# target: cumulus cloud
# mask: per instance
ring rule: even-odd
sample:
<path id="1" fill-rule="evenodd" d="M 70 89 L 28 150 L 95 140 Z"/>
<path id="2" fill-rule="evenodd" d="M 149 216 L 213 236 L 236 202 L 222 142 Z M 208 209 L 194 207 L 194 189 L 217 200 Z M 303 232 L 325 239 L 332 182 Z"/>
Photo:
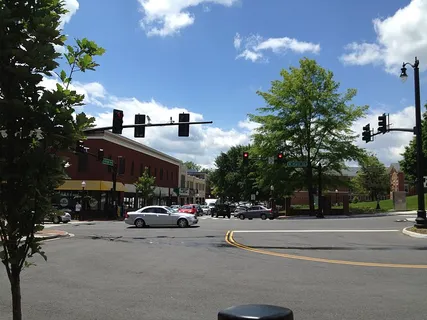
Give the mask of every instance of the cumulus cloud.
<path id="1" fill-rule="evenodd" d="M 64 0 L 64 6 L 67 10 L 68 12 L 64 15 L 63 15 L 61 19 L 61 24 L 60 26 L 61 30 L 63 28 L 65 24 L 70 22 L 72 16 L 76 13 L 79 8 L 79 2 L 76 0 Z"/>
<path id="2" fill-rule="evenodd" d="M 402 159 L 401 155 L 404 151 L 405 146 L 407 146 L 414 135 L 412 133 L 404 132 L 389 132 L 385 134 L 376 135 L 374 142 L 365 143 L 362 139 L 361 135 L 362 131 L 362 127 L 369 123 L 373 129 L 377 132 L 378 116 L 384 113 L 387 113 L 385 109 L 372 109 L 365 119 L 361 119 L 354 123 L 352 128 L 356 133 L 360 133 L 360 136 L 357 140 L 356 144 L 361 147 L 365 148 L 377 155 L 380 160 L 387 165 L 394 163 Z M 390 114 L 390 123 L 392 128 L 413 128 L 415 125 L 415 108 L 412 106 L 408 106 L 401 110 Z"/>
<path id="3" fill-rule="evenodd" d="M 268 62 L 268 57 L 266 57 L 266 52 L 270 51 L 275 54 L 284 54 L 289 51 L 301 54 L 302 53 L 311 53 L 318 54 L 321 49 L 320 45 L 310 42 L 299 41 L 297 39 L 285 37 L 279 38 L 272 38 L 264 39 L 259 35 L 251 35 L 243 39 L 237 32 L 234 38 L 234 46 L 238 53 L 236 60 L 241 58 L 255 62 Z"/>
<path id="4" fill-rule="evenodd" d="M 355 42 L 348 44 L 344 49 L 348 52 L 339 58 L 344 64 L 353 65 L 382 64 L 387 72 L 398 74 L 402 62 L 413 62 L 416 55 L 423 61 L 427 61 L 427 34 L 425 31 L 427 27 L 427 19 L 425 19 L 427 12 L 427 0 L 412 0 L 408 5 L 396 11 L 393 15 L 383 19 L 378 18 L 373 20 L 373 26 L 377 38 L 375 43 L 371 43 L 363 42 L 359 43 Z M 419 65 L 422 70 L 427 69 L 427 64 L 426 63 Z"/>
<path id="5" fill-rule="evenodd" d="M 190 8 L 203 5 L 204 12 L 210 12 L 210 7 L 205 6 L 208 4 L 215 4 L 229 7 L 238 2 L 240 0 L 137 0 L 140 4 L 143 17 L 140 23 L 146 32 L 147 36 L 169 36 L 177 33 L 181 30 L 193 24 L 195 20 L 195 16 L 189 10 Z"/>

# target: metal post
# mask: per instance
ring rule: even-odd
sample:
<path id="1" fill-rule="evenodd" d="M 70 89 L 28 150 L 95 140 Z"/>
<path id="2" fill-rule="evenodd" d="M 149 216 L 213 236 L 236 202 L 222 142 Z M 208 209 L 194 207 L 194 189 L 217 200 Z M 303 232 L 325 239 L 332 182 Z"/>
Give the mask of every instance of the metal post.
<path id="1" fill-rule="evenodd" d="M 420 94 L 419 71 L 419 60 L 415 57 L 414 72 L 415 98 L 416 127 L 416 136 L 417 158 L 417 184 L 418 202 L 418 206 L 416 222 L 415 226 L 419 228 L 427 228 L 427 223 L 425 207 L 424 194 L 424 183 L 423 179 L 424 171 L 424 158 L 422 140 L 422 126 L 421 109 Z"/>
<path id="2" fill-rule="evenodd" d="M 322 188 L 322 165 L 320 162 L 318 165 L 318 212 L 316 216 L 318 218 L 324 218 L 323 211 L 323 207 Z"/>
<path id="3" fill-rule="evenodd" d="M 117 211 L 116 192 L 116 187 L 117 177 L 118 165 L 116 161 L 113 166 L 112 175 L 113 186 L 112 191 L 112 198 L 113 208 L 114 212 L 113 213 L 115 218 L 117 215 Z"/>

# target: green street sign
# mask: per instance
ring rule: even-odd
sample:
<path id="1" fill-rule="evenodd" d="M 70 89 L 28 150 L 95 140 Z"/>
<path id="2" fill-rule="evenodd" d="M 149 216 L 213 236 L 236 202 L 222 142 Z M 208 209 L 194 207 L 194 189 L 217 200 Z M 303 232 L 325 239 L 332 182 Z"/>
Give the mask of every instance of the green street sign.
<path id="1" fill-rule="evenodd" d="M 112 159 L 104 158 L 103 157 L 102 164 L 110 166 L 114 166 L 114 163 Z"/>
<path id="2" fill-rule="evenodd" d="M 287 164 L 288 167 L 298 168 L 301 167 L 307 167 L 308 165 L 307 161 L 288 161 Z"/>

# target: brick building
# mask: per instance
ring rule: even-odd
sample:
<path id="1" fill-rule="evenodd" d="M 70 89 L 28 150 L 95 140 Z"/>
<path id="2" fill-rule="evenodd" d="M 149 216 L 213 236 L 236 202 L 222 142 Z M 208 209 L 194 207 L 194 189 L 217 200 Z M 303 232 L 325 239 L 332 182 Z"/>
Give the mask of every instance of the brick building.
<path id="1" fill-rule="evenodd" d="M 134 184 L 143 171 L 147 167 L 150 174 L 156 177 L 154 195 L 148 204 L 169 204 L 178 202 L 176 190 L 179 186 L 181 161 L 175 158 L 123 136 L 114 134 L 108 131 L 93 133 L 88 135 L 87 139 L 84 143 L 85 147 L 89 148 L 88 153 L 96 155 L 99 149 L 104 149 L 104 157 L 119 163 L 124 169 L 124 173 L 117 176 L 116 188 L 118 204 L 134 208 L 143 206 L 142 200 L 136 196 L 136 189 Z M 103 164 L 95 157 L 85 154 L 66 154 L 69 164 L 67 169 L 68 178 L 63 185 L 58 188 L 58 202 L 63 207 L 73 208 L 81 195 L 90 197 L 86 208 L 92 217 L 106 217 L 113 206 L 112 199 L 112 167 Z M 83 191 L 82 181 L 86 183 Z"/>

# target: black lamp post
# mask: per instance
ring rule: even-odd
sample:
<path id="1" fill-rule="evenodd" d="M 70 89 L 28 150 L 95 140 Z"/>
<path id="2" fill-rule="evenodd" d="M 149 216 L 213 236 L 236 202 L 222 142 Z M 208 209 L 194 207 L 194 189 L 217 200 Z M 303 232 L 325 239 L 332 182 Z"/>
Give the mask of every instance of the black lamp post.
<path id="1" fill-rule="evenodd" d="M 424 194 L 424 183 L 423 179 L 424 169 L 424 158 L 422 140 L 422 126 L 420 94 L 419 66 L 419 60 L 415 57 L 415 64 L 407 63 L 403 63 L 400 77 L 403 82 L 407 80 L 408 76 L 406 72 L 407 71 L 406 66 L 409 65 L 414 69 L 414 76 L 415 98 L 415 113 L 416 121 L 415 132 L 416 136 L 417 168 L 417 182 L 418 204 L 417 216 L 416 220 L 415 227 L 420 228 L 427 228 L 427 223 L 425 207 Z"/>
<path id="2" fill-rule="evenodd" d="M 336 188 L 335 192 L 336 196 L 336 206 L 338 206 L 338 191 Z"/>
<path id="3" fill-rule="evenodd" d="M 84 220 L 83 218 L 84 212 L 86 208 L 85 199 L 85 192 L 86 182 L 84 181 L 83 180 L 81 184 L 82 188 L 82 209 L 80 213 L 79 220 Z"/>

